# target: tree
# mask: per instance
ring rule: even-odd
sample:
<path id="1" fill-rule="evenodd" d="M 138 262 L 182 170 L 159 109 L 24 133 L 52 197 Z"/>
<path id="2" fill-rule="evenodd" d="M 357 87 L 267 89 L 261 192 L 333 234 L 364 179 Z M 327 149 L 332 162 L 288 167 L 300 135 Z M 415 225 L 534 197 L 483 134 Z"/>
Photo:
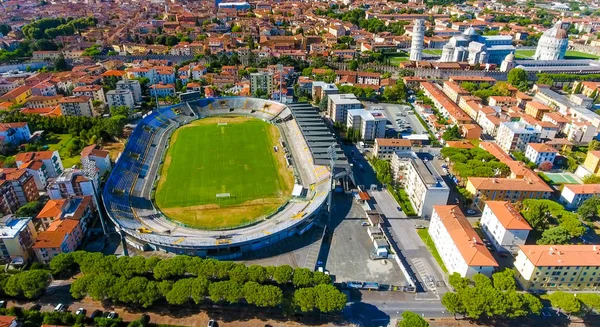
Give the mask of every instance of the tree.
<path id="1" fill-rule="evenodd" d="M 588 151 L 595 151 L 600 149 L 600 141 L 593 139 L 593 140 L 589 142 L 588 147 Z"/>
<path id="2" fill-rule="evenodd" d="M 294 305 L 299 308 L 303 312 L 309 312 L 314 310 L 315 306 L 315 300 L 316 296 L 314 288 L 302 288 L 294 291 L 293 300 Z"/>
<path id="3" fill-rule="evenodd" d="M 72 269 L 75 263 L 74 260 L 73 256 L 68 254 L 62 253 L 60 253 L 51 260 L 49 264 L 51 269 L 54 274 L 59 274 L 68 270 Z"/>
<path id="4" fill-rule="evenodd" d="M 600 296 L 599 294 L 591 293 L 580 293 L 577 295 L 577 299 L 581 302 L 582 306 L 582 309 L 586 311 L 587 313 L 598 312 L 600 311 Z"/>
<path id="5" fill-rule="evenodd" d="M 121 106 L 115 107 L 114 106 L 110 108 L 110 113 L 112 117 L 118 116 L 122 116 L 126 117 L 128 116 L 130 111 L 129 107 L 125 106 Z"/>
<path id="6" fill-rule="evenodd" d="M 539 170 L 544 171 L 548 171 L 552 169 L 553 165 L 552 163 L 548 161 L 545 161 L 541 163 L 540 164 L 538 167 Z"/>
<path id="7" fill-rule="evenodd" d="M 512 291 L 516 290 L 516 284 L 514 276 L 514 270 L 510 269 L 504 269 L 503 271 L 494 273 L 492 276 L 494 288 L 505 291 Z"/>
<path id="8" fill-rule="evenodd" d="M 8 279 L 4 289 L 4 292 L 8 295 L 18 297 L 23 297 L 29 299 L 33 299 L 41 296 L 44 291 L 48 286 L 50 282 L 50 275 L 48 271 L 44 270 L 30 270 L 28 271 L 24 271 L 17 274 L 13 275 Z"/>
<path id="9" fill-rule="evenodd" d="M 252 265 L 248 267 L 247 272 L 248 278 L 251 282 L 252 281 L 260 283 L 263 283 L 272 277 L 268 275 L 267 270 L 265 267 L 257 265 Z"/>
<path id="10" fill-rule="evenodd" d="M 523 69 L 519 68 L 515 68 L 511 70 L 510 70 L 507 78 L 509 83 L 517 88 L 522 91 L 526 91 L 528 87 L 527 81 L 528 79 L 527 73 Z"/>
<path id="11" fill-rule="evenodd" d="M 402 320 L 399 322 L 398 327 L 428 327 L 429 323 L 419 315 L 413 312 L 409 311 L 406 311 L 402 313 Z"/>
<path id="12" fill-rule="evenodd" d="M 284 284 L 290 282 L 293 274 L 294 270 L 291 266 L 287 265 L 282 265 L 284 266 L 280 266 L 276 267 L 273 276 L 274 281 L 278 283 L 279 284 Z"/>
<path id="13" fill-rule="evenodd" d="M 567 293 L 560 291 L 558 291 L 551 294 L 549 298 L 552 305 L 552 307 L 558 308 L 562 310 L 570 316 L 572 314 L 577 314 L 581 309 L 581 303 L 573 294 Z"/>
<path id="14" fill-rule="evenodd" d="M 521 213 L 525 219 L 533 229 L 539 230 L 543 230 L 546 225 L 548 216 L 547 215 L 547 207 L 545 203 L 541 202 L 529 202 L 529 204 L 527 207 L 524 202 L 524 209 Z"/>
<path id="15" fill-rule="evenodd" d="M 222 282 L 211 283 L 208 288 L 208 292 L 211 300 L 215 302 L 225 301 L 231 304 L 237 303 L 242 297 L 242 288 L 239 283 L 232 281 L 220 281 Z"/>
<path id="16" fill-rule="evenodd" d="M 568 231 L 564 228 L 560 226 L 556 226 L 546 230 L 542 233 L 542 237 L 537 241 L 537 244 L 544 245 L 551 245 L 566 244 L 571 238 Z"/>
<path id="17" fill-rule="evenodd" d="M 175 282 L 172 287 L 168 294 L 166 295 L 166 299 L 169 304 L 180 305 L 187 303 L 192 300 L 197 304 L 201 303 L 206 295 L 207 295 L 208 285 L 209 284 L 207 279 L 203 277 L 196 278 L 181 279 Z"/>
<path id="18" fill-rule="evenodd" d="M 44 203 L 40 201 L 32 201 L 19 208 L 15 214 L 19 217 L 32 217 L 36 216 L 40 212 L 44 205 Z"/>
<path id="19" fill-rule="evenodd" d="M 306 268 L 296 268 L 294 271 L 292 281 L 295 287 L 300 288 L 304 287 L 308 287 L 312 285 L 312 278 L 313 272 Z"/>
<path id="20" fill-rule="evenodd" d="M 600 197 L 596 196 L 592 196 L 581 204 L 577 210 L 577 212 L 581 218 L 581 219 L 585 220 L 589 220 L 593 218 L 598 216 L 598 212 L 600 204 Z"/>
<path id="21" fill-rule="evenodd" d="M 328 102 L 328 98 L 325 94 L 321 99 L 319 104 L 319 108 L 321 111 L 325 111 L 327 108 Z"/>
<path id="22" fill-rule="evenodd" d="M 346 295 L 330 284 L 322 284 L 314 287 L 314 293 L 316 294 L 315 307 L 320 311 L 324 313 L 328 313 L 332 312 L 341 311 L 345 307 L 347 300 Z"/>
<path id="23" fill-rule="evenodd" d="M 600 176 L 594 175 L 588 175 L 583 179 L 583 183 L 586 184 L 599 184 L 600 182 Z"/>
<path id="24" fill-rule="evenodd" d="M 453 314 L 456 319 L 456 314 L 463 314 L 465 313 L 465 309 L 460 298 L 457 293 L 451 292 L 446 292 L 443 296 L 441 302 L 447 310 L 449 312 Z"/>
<path id="25" fill-rule="evenodd" d="M 442 138 L 445 142 L 446 141 L 458 140 L 462 138 L 459 128 L 456 124 L 451 127 L 446 129 L 447 130 L 443 133 Z"/>
<path id="26" fill-rule="evenodd" d="M 468 278 L 463 278 L 465 277 L 460 276 L 460 274 L 456 272 L 450 275 L 449 276 L 449 283 L 452 288 L 457 291 L 465 288 L 469 286 L 470 282 Z"/>
<path id="27" fill-rule="evenodd" d="M 59 58 L 55 59 L 53 63 L 53 67 L 58 71 L 65 71 L 69 70 L 69 67 L 64 57 L 61 55 Z"/>

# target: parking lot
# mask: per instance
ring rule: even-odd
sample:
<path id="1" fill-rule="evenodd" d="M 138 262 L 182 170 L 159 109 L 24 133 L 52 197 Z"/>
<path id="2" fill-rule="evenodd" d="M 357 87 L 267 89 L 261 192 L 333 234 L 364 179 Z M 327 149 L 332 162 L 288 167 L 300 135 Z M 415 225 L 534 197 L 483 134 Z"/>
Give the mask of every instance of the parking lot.
<path id="1" fill-rule="evenodd" d="M 336 282 L 353 281 L 375 282 L 393 285 L 404 285 L 406 282 L 397 264 L 393 259 L 375 260 L 370 260 L 370 253 L 374 248 L 367 231 L 367 227 L 361 224 L 366 221 L 364 210 L 350 196 L 335 195 L 332 217 L 329 230 L 328 243 L 324 245 L 324 256 L 321 260 Z"/>
<path id="2" fill-rule="evenodd" d="M 379 108 L 383 110 L 388 120 L 388 136 L 395 136 L 398 134 L 402 134 L 406 135 L 414 133 L 419 134 L 427 133 L 426 129 L 422 125 L 418 119 L 414 114 L 411 107 L 407 105 L 391 104 L 379 103 L 377 104 L 368 104 L 367 108 L 371 110 L 375 110 Z"/>

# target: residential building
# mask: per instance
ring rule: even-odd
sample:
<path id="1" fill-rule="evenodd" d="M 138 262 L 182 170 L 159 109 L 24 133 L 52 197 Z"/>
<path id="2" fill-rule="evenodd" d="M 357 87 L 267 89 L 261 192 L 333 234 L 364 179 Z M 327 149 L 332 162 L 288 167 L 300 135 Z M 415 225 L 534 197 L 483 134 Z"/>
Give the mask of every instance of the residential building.
<path id="1" fill-rule="evenodd" d="M 586 158 L 583 164 L 583 167 L 591 173 L 600 176 L 600 151 L 588 151 Z"/>
<path id="2" fill-rule="evenodd" d="M 394 153 L 390 164 L 394 180 L 398 182 L 403 186 L 416 213 L 424 219 L 430 219 L 432 214 L 432 207 L 435 205 L 445 205 L 448 200 L 450 190 L 433 166 L 430 161 L 426 161 L 413 152 L 407 152 L 399 151 Z"/>
<path id="3" fill-rule="evenodd" d="M 0 143 L 20 144 L 26 142 L 31 138 L 31 134 L 27 122 L 18 122 L 16 123 L 0 123 Z"/>
<path id="4" fill-rule="evenodd" d="M 91 145 L 84 148 L 81 152 L 81 161 L 83 169 L 96 169 L 101 177 L 106 173 L 111 171 L 112 168 L 110 159 L 109 152 L 101 149 L 96 145 Z"/>
<path id="5" fill-rule="evenodd" d="M 525 113 L 537 119 L 542 119 L 544 115 L 550 113 L 553 109 L 548 106 L 547 106 L 539 102 L 534 101 L 530 101 L 525 104 Z"/>
<path id="6" fill-rule="evenodd" d="M 27 100 L 32 94 L 31 87 L 26 85 L 23 85 L 11 90 L 0 97 L 0 102 L 9 102 L 13 104 L 24 104 Z"/>
<path id="7" fill-rule="evenodd" d="M 57 91 L 55 86 L 51 83 L 47 82 L 41 82 L 31 87 L 32 92 L 32 96 L 55 96 L 57 95 Z"/>
<path id="8" fill-rule="evenodd" d="M 141 86 L 138 80 L 134 80 L 126 79 L 125 80 L 121 80 L 117 82 L 116 86 L 117 90 L 129 90 L 131 93 L 133 97 L 134 102 L 137 103 L 141 103 L 142 101 L 142 93 Z"/>
<path id="9" fill-rule="evenodd" d="M 517 272 L 516 277 L 518 282 L 525 291 L 557 291 L 561 290 L 572 291 L 596 291 L 600 283 L 600 246 L 594 245 L 521 245 L 515 260 L 514 266 Z"/>
<path id="10" fill-rule="evenodd" d="M 42 161 L 29 161 L 19 166 L 19 169 L 25 170 L 32 175 L 38 191 L 45 191 L 47 184 L 48 178 L 49 178 L 46 167 Z"/>
<path id="11" fill-rule="evenodd" d="M 484 274 L 490 278 L 498 264 L 479 236 L 475 231 L 458 206 L 454 205 L 437 205 L 433 207 L 433 211 L 428 231 L 429 235 L 435 246 L 449 274 L 457 273 L 462 277 L 466 277 L 470 278 L 479 273 Z"/>
<path id="12" fill-rule="evenodd" d="M 26 262 L 30 259 L 29 251 L 37 235 L 31 217 L 16 217 L 12 214 L 0 218 L 0 255 L 3 260 L 9 262 L 15 259 L 22 259 Z"/>
<path id="13" fill-rule="evenodd" d="M 80 221 L 82 230 L 84 234 L 88 231 L 95 211 L 94 202 L 91 196 L 74 196 L 64 199 L 59 199 L 49 200 L 42 209 L 39 214 L 35 217 L 34 222 L 35 229 L 39 232 L 47 230 L 54 221 L 69 219 Z"/>
<path id="14" fill-rule="evenodd" d="M 346 125 L 348 129 L 352 128 L 354 130 L 360 132 L 360 136 L 363 141 L 372 141 L 377 138 L 381 138 L 385 136 L 385 128 L 387 119 L 383 113 L 383 111 L 370 111 L 363 109 L 353 109 L 347 111 L 347 118 Z"/>
<path id="15" fill-rule="evenodd" d="M 126 90 L 111 90 L 106 93 L 107 103 L 110 108 L 124 106 L 133 111 L 135 105 L 133 96 L 131 91 L 128 89 Z"/>
<path id="16" fill-rule="evenodd" d="M 339 92 L 338 88 L 337 87 L 334 83 L 327 83 L 319 81 L 316 81 L 312 83 L 312 88 L 311 93 L 313 101 L 318 104 L 325 96 L 329 96 L 333 94 L 338 94 Z"/>
<path id="17" fill-rule="evenodd" d="M 80 221 L 71 219 L 65 219 L 63 220 L 55 220 L 48 228 L 48 229 L 39 233 L 32 247 L 36 255 L 38 261 L 45 264 L 49 263 L 54 257 L 61 253 L 67 253 L 74 252 L 81 244 L 84 234 L 81 227 Z"/>
<path id="18" fill-rule="evenodd" d="M 346 123 L 348 119 L 347 114 L 348 110 L 360 109 L 364 108 L 363 107 L 362 103 L 358 100 L 354 94 L 329 94 L 328 97 L 327 114 L 329 118 L 335 122 Z"/>
<path id="19" fill-rule="evenodd" d="M 50 150 L 46 151 L 30 152 L 18 153 L 15 157 L 15 161 L 16 165 L 20 168 L 26 165 L 30 162 L 40 162 L 43 164 L 49 178 L 55 178 L 59 176 L 64 170 L 63 164 L 58 151 L 54 150 L 55 151 Z"/>
<path id="20" fill-rule="evenodd" d="M 17 317 L 11 316 L 0 316 L 0 327 L 16 327 L 20 326 L 20 324 L 17 320 Z"/>
<path id="21" fill-rule="evenodd" d="M 155 84 L 150 86 L 150 95 L 152 96 L 156 96 L 160 98 L 163 98 L 169 96 L 175 96 L 175 89 L 174 85 L 170 84 Z"/>
<path id="22" fill-rule="evenodd" d="M 59 103 L 61 111 L 63 115 L 80 116 L 93 117 L 93 106 L 91 97 L 83 96 L 70 96 L 60 99 Z"/>
<path id="23" fill-rule="evenodd" d="M 394 139 L 376 138 L 375 141 L 373 154 L 376 158 L 384 160 L 391 160 L 395 152 L 400 151 L 411 151 L 412 147 L 411 141 L 406 139 Z"/>
<path id="24" fill-rule="evenodd" d="M 40 108 L 55 107 L 59 104 L 59 100 L 63 97 L 62 95 L 50 96 L 37 96 L 35 95 L 28 98 L 26 104 L 27 108 Z"/>
<path id="25" fill-rule="evenodd" d="M 532 126 L 526 123 L 520 122 L 504 122 L 499 125 L 496 138 L 498 144 L 503 150 L 508 152 L 515 151 L 519 151 L 524 152 L 528 143 L 538 142 L 540 134 L 541 133 Z"/>
<path id="26" fill-rule="evenodd" d="M 531 227 L 515 207 L 509 201 L 486 201 L 480 222 L 481 228 L 497 251 L 515 252 L 518 246 L 525 244 L 529 233 L 532 229 Z"/>
<path id="27" fill-rule="evenodd" d="M 73 91 L 73 95 L 78 96 L 86 96 L 91 98 L 96 101 L 101 101 L 102 103 L 106 103 L 106 98 L 102 86 L 98 85 L 86 85 L 84 86 L 79 86 L 74 88 Z"/>
<path id="28" fill-rule="evenodd" d="M 594 196 L 600 196 L 600 184 L 565 184 L 561 192 L 560 201 L 567 209 L 574 210 L 581 206 L 583 202 L 590 198 Z"/>
<path id="29" fill-rule="evenodd" d="M 47 190 L 50 199 L 56 199 L 67 198 L 73 196 L 94 196 L 95 190 L 98 186 L 98 177 L 97 173 L 94 177 L 87 177 L 82 170 L 68 168 L 58 177 L 49 183 Z"/>
<path id="30" fill-rule="evenodd" d="M 255 73 L 250 73 L 250 80 L 251 94 L 255 96 L 261 94 L 270 95 L 274 92 L 273 79 L 273 73 L 269 72 L 259 72 Z"/>
<path id="31" fill-rule="evenodd" d="M 39 197 L 39 193 L 33 176 L 27 170 L 11 168 L 0 168 L 0 182 L 7 183 L 12 187 L 18 206 L 23 206 L 29 202 L 36 201 Z"/>
<path id="32" fill-rule="evenodd" d="M 544 143 L 529 143 L 526 148 L 525 153 L 525 157 L 529 159 L 532 162 L 539 166 L 541 163 L 546 162 L 553 164 L 556 157 L 558 151 L 548 145 Z"/>

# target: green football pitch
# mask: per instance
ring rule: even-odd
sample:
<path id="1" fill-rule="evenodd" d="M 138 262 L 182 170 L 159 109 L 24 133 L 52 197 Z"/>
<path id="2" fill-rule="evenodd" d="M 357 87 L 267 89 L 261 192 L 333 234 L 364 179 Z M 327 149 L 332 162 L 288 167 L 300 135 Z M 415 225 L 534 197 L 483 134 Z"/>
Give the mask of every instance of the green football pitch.
<path id="1" fill-rule="evenodd" d="M 293 186 L 293 177 L 286 165 L 283 151 L 274 152 L 274 146 L 278 146 L 279 132 L 276 127 L 261 120 L 245 117 L 223 116 L 198 120 L 177 130 L 172 137 L 165 159 L 155 197 L 156 204 L 167 216 L 192 227 L 212 229 L 236 227 L 249 223 L 264 215 L 271 213 L 287 200 Z"/>

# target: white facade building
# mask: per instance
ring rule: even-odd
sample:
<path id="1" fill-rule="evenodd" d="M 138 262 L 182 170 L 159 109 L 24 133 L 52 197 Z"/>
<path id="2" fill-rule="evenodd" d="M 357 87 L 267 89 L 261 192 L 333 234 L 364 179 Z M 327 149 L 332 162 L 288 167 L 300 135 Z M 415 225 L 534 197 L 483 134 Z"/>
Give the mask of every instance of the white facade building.
<path id="1" fill-rule="evenodd" d="M 539 165 L 544 162 L 549 162 L 554 165 L 554 161 L 558 152 L 557 150 L 549 146 L 544 143 L 529 143 L 526 148 L 525 153 L 525 157 L 529 159 L 529 160 L 537 165 Z"/>
<path id="2" fill-rule="evenodd" d="M 106 93 L 107 103 L 109 108 L 123 106 L 127 107 L 131 110 L 133 110 L 135 105 L 133 96 L 130 90 L 122 90 L 116 89 L 118 90 L 111 90 Z"/>
<path id="3" fill-rule="evenodd" d="M 32 222 L 32 218 L 16 217 L 13 215 L 8 215 L 0 218 L 0 257 L 6 261 L 11 261 L 12 259 L 21 258 L 26 261 L 30 258 L 29 250 L 37 235 L 35 228 Z"/>
<path id="4" fill-rule="evenodd" d="M 127 80 L 122 80 L 117 82 L 116 86 L 118 91 L 119 90 L 127 90 L 131 91 L 133 98 L 135 103 L 141 103 L 142 101 L 142 93 L 141 86 L 138 80 L 133 80 L 125 79 Z"/>
<path id="5" fill-rule="evenodd" d="M 554 26 L 543 33 L 539 40 L 533 59 L 536 60 L 563 60 L 568 47 L 568 37 L 567 30 L 569 27 L 569 23 L 565 23 L 558 21 Z"/>
<path id="6" fill-rule="evenodd" d="M 379 159 L 386 160 L 391 160 L 395 152 L 400 151 L 411 151 L 412 147 L 412 141 L 405 139 L 396 139 L 376 138 L 373 153 L 373 155 Z"/>
<path id="7" fill-rule="evenodd" d="M 586 200 L 594 196 L 600 196 L 600 184 L 565 184 L 561 192 L 560 201 L 567 209 L 575 209 L 579 207 Z"/>
<path id="8" fill-rule="evenodd" d="M 429 235 L 435 246 L 449 274 L 457 273 L 461 276 L 470 278 L 479 273 L 483 274 L 490 277 L 498 264 L 483 242 L 464 215 L 458 206 L 454 205 L 433 206 L 433 212 L 428 231 Z"/>
<path id="9" fill-rule="evenodd" d="M 499 125 L 496 139 L 499 146 L 506 152 L 517 151 L 524 152 L 528 143 L 534 143 L 538 141 L 541 133 L 535 129 L 535 127 L 523 122 L 504 122 Z"/>
<path id="10" fill-rule="evenodd" d="M 358 100 L 354 94 L 329 94 L 328 99 L 327 114 L 329 118 L 335 122 L 347 123 L 347 111 L 355 109 L 362 109 L 363 107 L 362 103 Z"/>
<path id="11" fill-rule="evenodd" d="M 425 161 L 421 159 L 413 152 L 408 152 L 398 151 L 393 154 L 391 164 L 391 168 L 394 180 L 400 182 L 404 188 L 416 213 L 424 219 L 430 219 L 432 214 L 432 209 L 434 205 L 444 205 L 447 203 L 450 191 L 448 187 L 435 169 L 430 161 Z"/>
<path id="12" fill-rule="evenodd" d="M 69 168 L 57 178 L 49 183 L 47 190 L 50 199 L 65 199 L 74 196 L 95 196 L 94 190 L 98 185 L 98 173 L 94 178 L 90 178 L 84 175 L 82 170 L 73 169 Z"/>
<path id="13" fill-rule="evenodd" d="M 382 111 L 368 111 L 364 109 L 353 109 L 347 111 L 347 120 L 346 122 L 347 128 L 351 128 L 360 132 L 361 138 L 364 141 L 372 141 L 377 138 L 381 138 L 385 136 L 385 128 L 387 120 Z"/>
<path id="14" fill-rule="evenodd" d="M 532 229 L 519 212 L 509 201 L 486 201 L 480 222 L 482 230 L 491 241 L 497 251 L 504 251 L 513 252 L 517 250 L 519 245 L 525 244 L 530 230 Z"/>

